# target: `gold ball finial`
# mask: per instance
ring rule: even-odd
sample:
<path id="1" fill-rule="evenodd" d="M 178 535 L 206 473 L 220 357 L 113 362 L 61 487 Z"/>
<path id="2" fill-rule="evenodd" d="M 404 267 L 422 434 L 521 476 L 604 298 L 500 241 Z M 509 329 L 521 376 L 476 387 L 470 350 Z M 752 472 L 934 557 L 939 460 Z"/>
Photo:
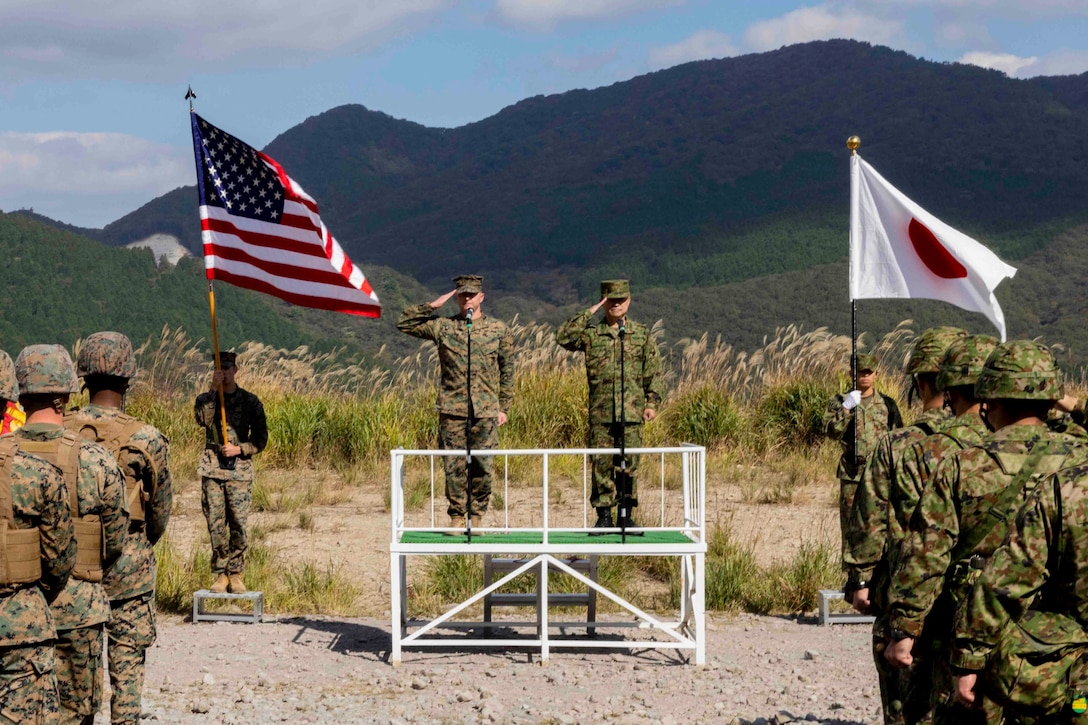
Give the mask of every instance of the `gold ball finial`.
<path id="1" fill-rule="evenodd" d="M 854 152 L 859 148 L 861 142 L 860 137 L 856 135 L 851 135 L 847 140 L 846 144 L 848 149 Z"/>

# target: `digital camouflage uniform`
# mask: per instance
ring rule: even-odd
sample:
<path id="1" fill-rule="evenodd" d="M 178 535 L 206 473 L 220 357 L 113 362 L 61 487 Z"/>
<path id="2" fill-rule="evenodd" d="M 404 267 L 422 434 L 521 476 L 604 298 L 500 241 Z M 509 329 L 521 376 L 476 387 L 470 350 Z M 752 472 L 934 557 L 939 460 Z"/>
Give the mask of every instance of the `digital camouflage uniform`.
<path id="1" fill-rule="evenodd" d="M 910 691 L 922 692 L 929 682 L 911 684 L 912 674 L 893 668 L 883 656 L 887 637 L 887 597 L 889 558 L 897 546 L 918 496 L 899 496 L 894 485 L 895 473 L 904 453 L 912 446 L 946 425 L 950 417 L 943 407 L 926 408 L 912 425 L 888 431 L 881 436 L 865 468 L 843 531 L 844 545 L 843 564 L 847 574 L 847 595 L 867 587 L 872 614 L 876 617 L 873 628 L 873 654 L 880 687 L 885 723 L 916 723 L 925 715 L 926 705 L 914 706 Z M 967 335 L 961 328 L 939 327 L 928 329 L 918 337 L 904 371 L 908 376 L 937 374 L 943 356 L 950 343 Z M 928 701 L 928 693 L 921 699 Z"/>
<path id="2" fill-rule="evenodd" d="M 850 410 L 843 408 L 844 395 L 835 395 L 829 402 L 824 414 L 824 426 L 828 437 L 839 442 L 843 450 L 837 468 L 836 475 L 840 482 L 839 508 L 843 558 L 845 563 L 850 525 L 849 520 L 857 488 L 869 459 L 883 435 L 890 430 L 901 428 L 903 423 L 898 406 L 892 398 L 875 391 L 872 395 L 863 398 L 858 406 Z M 868 355 L 858 355 L 858 369 L 875 369 L 875 359 Z"/>
<path id="3" fill-rule="evenodd" d="M 221 459 L 218 453 L 223 436 L 218 392 L 204 392 L 197 397 L 194 407 L 195 421 L 206 430 L 205 448 L 198 462 L 198 473 L 202 479 L 202 508 L 207 522 L 212 551 L 211 569 L 214 574 L 240 575 L 243 571 L 247 546 L 247 522 L 252 503 L 252 487 L 254 479 L 253 457 L 265 448 L 268 438 L 267 422 L 263 405 L 256 395 L 237 386 L 233 393 L 224 393 L 229 442 L 240 446 L 241 454 L 233 459 Z M 220 354 L 225 367 L 227 359 L 233 364 L 233 354 L 224 352 Z"/>
<path id="4" fill-rule="evenodd" d="M 621 353 L 619 328 L 608 325 L 606 318 L 595 322 L 593 311 L 587 310 L 575 315 L 559 327 L 556 333 L 556 342 L 567 350 L 584 352 L 588 384 L 588 425 L 587 448 L 620 448 L 622 439 L 625 448 L 641 447 L 643 427 L 643 413 L 645 409 L 659 410 L 664 393 L 663 369 L 657 345 L 647 326 L 627 319 L 623 344 L 623 370 L 621 375 Z M 618 456 L 592 456 L 592 482 L 591 505 L 598 509 L 607 509 L 616 503 L 614 472 L 621 466 Z M 602 282 L 602 292 L 605 297 L 629 297 L 629 284 L 623 280 Z M 628 455 L 627 470 L 631 475 L 631 506 L 637 506 L 636 474 L 639 464 L 639 455 Z"/>
<path id="5" fill-rule="evenodd" d="M 65 415 L 65 426 L 86 438 L 101 442 L 116 459 L 124 475 L 130 516 L 128 531 L 121 556 L 104 576 L 103 583 L 110 601 L 111 616 L 106 628 L 108 642 L 107 657 L 111 688 L 111 723 L 132 724 L 140 719 L 146 652 L 156 639 L 155 602 L 154 597 L 157 567 L 153 547 L 166 531 L 172 505 L 172 485 L 168 461 L 168 440 L 158 429 L 124 414 L 120 409 L 93 404 Z M 77 373 L 87 381 L 98 375 L 108 375 L 128 380 L 136 375 L 135 359 L 128 338 L 118 333 L 93 334 L 82 343 L 77 363 Z"/>
<path id="6" fill-rule="evenodd" d="M 1039 478 L 1060 468 L 1084 441 L 1044 425 L 1009 425 L 983 438 L 981 442 L 961 450 L 945 449 L 921 495 L 900 550 L 900 560 L 892 576 L 890 627 L 916 640 L 915 651 L 928 648 L 934 664 L 933 719 L 938 723 L 1001 722 L 1000 709 L 988 702 L 984 710 L 968 710 L 954 703 L 954 686 L 946 668 L 955 613 L 964 600 L 977 574 L 1007 533 L 1004 521 L 1019 507 Z M 1061 397 L 1060 376 L 1047 349 L 1032 342 L 1014 341 L 999 345 L 989 357 L 976 385 L 976 397 L 981 400 L 1030 399 L 1056 400 Z M 1023 479 L 1025 488 L 1003 512 L 990 512 L 1008 486 Z M 960 433 L 966 437 L 968 426 L 963 426 Z"/>
<path id="7" fill-rule="evenodd" d="M 1013 622 L 1024 621 L 1027 615 L 1050 613 L 1067 616 L 1080 626 L 1080 646 L 1072 648 L 1064 655 L 1066 665 L 1072 665 L 1068 677 L 1041 682 L 1037 693 L 1060 704 L 1060 711 L 1040 718 L 1017 718 L 1011 709 L 1006 711 L 1007 722 L 1054 723 L 1084 723 L 1083 709 L 1072 709 L 1074 697 L 1088 695 L 1085 668 L 1084 628 L 1088 621 L 1088 464 L 1082 463 L 1062 470 L 1039 484 L 1010 524 L 1006 541 L 993 552 L 989 562 L 970 589 L 955 625 L 951 663 L 959 674 L 974 673 L 979 675 L 975 696 L 989 684 L 982 671 L 996 654 L 994 649 Z"/>
<path id="8" fill-rule="evenodd" d="M 59 709 L 54 656 L 55 625 L 49 603 L 63 591 L 75 562 L 76 548 L 65 490 L 60 470 L 46 462 L 16 449 L 18 441 L 12 434 L 0 439 L 0 518 L 8 530 L 38 529 L 40 577 L 35 581 L 13 581 L 6 571 L 0 583 L 0 722 L 38 725 L 55 722 Z M 13 400 L 19 398 L 11 358 L 0 351 L 0 400 Z"/>
<path id="9" fill-rule="evenodd" d="M 21 449 L 46 460 L 62 469 L 71 507 L 73 484 L 75 489 L 75 509 L 72 513 L 99 523 L 102 541 L 101 570 L 80 575 L 78 564 L 64 589 L 51 604 L 57 635 L 55 654 L 61 723 L 91 723 L 101 704 L 103 629 L 110 616 L 109 601 L 100 578 L 121 555 L 128 524 L 128 518 L 123 477 L 113 457 L 99 444 L 81 439 L 59 425 L 31 422 L 14 432 Z M 66 350 L 58 345 L 33 345 L 23 349 L 15 363 L 21 394 L 69 394 L 76 389 L 75 371 Z"/>
<path id="10" fill-rule="evenodd" d="M 436 407 L 439 414 L 439 449 L 465 451 L 469 442 L 473 451 L 493 449 L 498 447 L 498 414 L 508 412 L 513 399 L 515 354 L 513 336 L 507 325 L 499 320 L 482 315 L 471 321 L 471 329 L 461 314 L 440 318 L 429 303 L 405 308 L 397 323 L 398 330 L 414 337 L 434 342 L 437 348 L 440 374 L 439 392 Z M 494 457 L 473 455 L 470 473 L 464 456 L 444 456 L 445 483 L 449 517 L 479 516 L 486 513 L 491 493 Z M 482 278 L 467 275 L 453 279 L 459 292 L 477 293 L 481 291 Z M 471 475 L 472 502 L 471 513 L 466 510 L 467 473 Z M 471 362 L 471 378 L 466 392 L 466 382 Z M 471 331 L 471 361 L 468 348 Z"/>

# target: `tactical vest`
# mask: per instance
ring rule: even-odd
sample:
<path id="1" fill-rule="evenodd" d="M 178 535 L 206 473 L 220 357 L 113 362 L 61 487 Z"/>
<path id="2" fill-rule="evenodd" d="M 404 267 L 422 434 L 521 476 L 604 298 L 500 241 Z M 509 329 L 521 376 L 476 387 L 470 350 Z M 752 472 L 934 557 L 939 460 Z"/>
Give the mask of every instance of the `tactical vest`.
<path id="1" fill-rule="evenodd" d="M 129 521 L 134 522 L 144 522 L 146 517 L 145 508 L 154 495 L 158 480 L 158 473 L 154 468 L 154 460 L 144 444 L 133 440 L 134 435 L 144 426 L 143 422 L 122 412 L 108 420 L 92 420 L 79 416 L 77 411 L 69 411 L 64 418 L 64 425 L 68 430 L 78 433 L 83 439 L 99 443 L 105 447 L 120 464 L 122 460 L 120 453 L 123 447 L 141 452 L 150 469 L 151 492 L 144 490 L 142 483 L 128 466 L 121 466 L 125 481 L 129 512 Z"/>
<path id="2" fill-rule="evenodd" d="M 17 440 L 11 437 L 0 438 L 0 586 L 37 582 L 42 576 L 41 564 L 40 533 L 38 528 L 18 529 L 15 524 L 12 490 L 13 460 L 19 448 Z"/>
<path id="3" fill-rule="evenodd" d="M 104 543 L 103 525 L 97 515 L 80 517 L 78 503 L 79 457 L 80 439 L 72 432 L 66 430 L 61 438 L 43 441 L 20 439 L 19 444 L 20 449 L 54 464 L 62 470 L 63 478 L 68 491 L 71 515 L 77 546 L 76 561 L 72 575 L 78 579 L 91 582 L 101 582 L 103 575 Z"/>

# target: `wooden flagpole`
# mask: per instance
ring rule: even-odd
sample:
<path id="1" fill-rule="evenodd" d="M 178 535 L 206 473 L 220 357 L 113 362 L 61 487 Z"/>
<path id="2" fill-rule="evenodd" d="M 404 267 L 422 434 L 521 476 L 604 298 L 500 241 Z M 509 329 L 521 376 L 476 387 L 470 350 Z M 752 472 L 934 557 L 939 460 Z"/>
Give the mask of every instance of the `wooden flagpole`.
<path id="1" fill-rule="evenodd" d="M 214 353 L 215 371 L 222 372 L 217 321 L 213 283 L 213 279 L 208 278 L 208 295 Z M 228 434 L 228 426 L 225 407 L 225 397 L 222 382 L 218 388 L 222 438 L 220 446 L 229 443 Z M 193 99 L 197 97 L 190 85 L 184 98 L 189 101 L 190 113 L 194 113 Z M 198 173 L 202 173 L 204 167 L 202 158 L 198 164 Z"/>

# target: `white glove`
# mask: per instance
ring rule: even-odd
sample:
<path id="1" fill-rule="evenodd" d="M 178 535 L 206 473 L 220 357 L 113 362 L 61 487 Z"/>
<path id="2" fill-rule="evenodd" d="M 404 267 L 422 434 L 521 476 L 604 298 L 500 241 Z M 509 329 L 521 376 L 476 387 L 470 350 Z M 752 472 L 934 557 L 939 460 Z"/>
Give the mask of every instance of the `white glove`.
<path id="1" fill-rule="evenodd" d="M 852 410 L 860 404 L 862 396 L 860 390 L 853 390 L 845 394 L 842 406 L 845 410 Z"/>

